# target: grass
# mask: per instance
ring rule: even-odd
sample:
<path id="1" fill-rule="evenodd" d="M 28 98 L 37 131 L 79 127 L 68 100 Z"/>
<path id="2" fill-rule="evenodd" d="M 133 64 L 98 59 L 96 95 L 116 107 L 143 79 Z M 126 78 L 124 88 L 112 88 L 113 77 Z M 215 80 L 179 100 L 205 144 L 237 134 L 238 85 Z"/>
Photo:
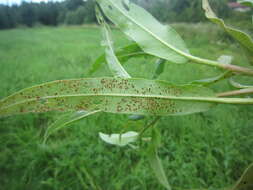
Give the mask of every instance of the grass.
<path id="1" fill-rule="evenodd" d="M 127 116 L 103 113 L 96 114 L 75 123 L 71 126 L 57 133 L 50 138 L 48 144 L 42 145 L 43 135 L 47 126 L 55 120 L 61 114 L 52 112 L 43 114 L 27 114 L 0 119 L 0 189 L 17 190 L 27 189 L 42 190 L 77 190 L 81 189 L 110 190 L 138 190 L 163 189 L 155 179 L 146 159 L 145 150 L 138 151 L 128 148 L 119 148 L 105 144 L 98 137 L 98 132 L 110 133 L 131 130 L 139 130 L 148 121 L 152 118 L 136 122 L 127 120 Z M 157 126 L 160 130 L 162 135 L 162 145 L 159 153 L 162 159 L 169 180 L 175 189 L 193 189 L 204 188 L 215 189 L 229 186 L 237 180 L 247 166 L 252 162 L 253 152 L 253 111 L 252 106 L 219 105 L 208 112 L 181 117 L 163 117 Z M 5 30 L 0 32 L 0 90 L 0 99 L 20 89 L 44 82 L 60 79 L 87 77 L 88 70 L 94 60 L 103 52 L 103 48 L 100 44 L 101 39 L 99 29 L 95 27 L 64 27 L 54 28 L 40 27 L 42 28 Z M 188 25 L 182 24 L 173 25 L 183 37 L 192 53 L 207 58 L 216 59 L 223 54 L 234 55 L 234 64 L 249 66 L 246 59 L 237 45 L 220 30 L 209 24 Z M 217 75 L 220 71 L 214 68 L 189 63 L 184 65 L 176 65 L 168 62 L 165 72 L 159 78 L 175 83 L 183 84 L 193 80 L 205 78 Z M 140 58 L 131 60 L 124 65 L 132 76 L 150 78 L 155 68 L 154 60 Z M 113 30 L 116 47 L 130 43 L 119 31 Z M 217 91 L 232 90 L 225 81 L 212 86 Z M 104 67 L 92 76 L 110 76 L 108 69 Z"/>

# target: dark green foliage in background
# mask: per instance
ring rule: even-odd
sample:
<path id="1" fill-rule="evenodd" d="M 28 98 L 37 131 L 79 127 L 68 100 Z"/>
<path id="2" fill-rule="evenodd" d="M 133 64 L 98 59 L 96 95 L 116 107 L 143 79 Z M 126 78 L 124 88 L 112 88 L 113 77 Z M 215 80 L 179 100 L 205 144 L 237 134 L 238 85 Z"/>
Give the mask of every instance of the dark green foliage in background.
<path id="1" fill-rule="evenodd" d="M 11 28 L 21 25 L 25 25 L 30 27 L 38 23 L 45 25 L 51 25 L 53 26 L 61 24 L 76 25 L 94 23 L 96 22 L 94 10 L 95 4 L 93 0 L 81 1 L 83 0 L 67 0 L 62 2 L 34 3 L 28 3 L 24 2 L 19 5 L 5 6 L 7 5 L 0 5 L 0 29 Z M 172 22 L 201 22 L 206 20 L 203 13 L 200 0 L 131 0 L 140 5 L 146 9 L 160 21 L 165 23 Z M 227 4 L 229 0 L 211 0 L 210 2 L 212 6 L 217 13 L 217 15 L 223 18 L 232 18 L 236 20 L 245 20 L 250 19 L 252 11 L 245 13 L 239 13 L 231 10 Z"/>

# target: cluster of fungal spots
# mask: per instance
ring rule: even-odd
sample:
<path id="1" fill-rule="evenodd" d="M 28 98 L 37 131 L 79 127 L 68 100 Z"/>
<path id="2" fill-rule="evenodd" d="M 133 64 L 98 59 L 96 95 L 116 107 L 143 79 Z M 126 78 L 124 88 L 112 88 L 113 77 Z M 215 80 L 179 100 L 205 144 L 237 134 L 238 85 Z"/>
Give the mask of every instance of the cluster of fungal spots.
<path id="1" fill-rule="evenodd" d="M 33 112 L 61 111 L 72 110 L 83 110 L 100 109 L 106 112 L 132 113 L 153 114 L 173 114 L 182 112 L 182 111 L 177 104 L 177 101 L 167 99 L 147 97 L 135 97 L 135 95 L 171 95 L 178 96 L 182 94 L 182 90 L 172 86 L 165 85 L 150 81 L 141 81 L 129 79 L 111 78 L 103 78 L 101 79 L 91 79 L 69 80 L 62 80 L 30 88 L 12 96 L 11 96 L 4 101 L 0 103 L 1 111 L 13 109 L 18 113 Z M 80 94 L 78 93 L 87 94 L 91 93 L 95 95 L 101 93 L 100 95 L 96 96 L 83 97 L 79 96 L 73 97 L 59 97 L 59 95 L 63 95 Z M 126 97 L 107 96 L 112 92 L 124 95 L 126 91 L 129 92 L 130 96 Z M 16 106 L 14 104 L 22 101 L 22 104 Z M 13 103 L 13 107 L 9 109 L 6 107 L 11 105 Z"/>
<path id="2" fill-rule="evenodd" d="M 75 94 L 80 92 L 82 88 L 88 86 L 88 82 L 83 80 L 60 80 L 55 82 L 44 84 L 37 86 L 24 90 L 5 99 L 0 103 L 1 107 L 10 105 L 20 101 L 24 101 L 33 99 L 38 100 L 38 101 L 44 97 L 50 96 L 54 96 L 56 97 L 60 95 L 62 95 Z"/>
<path id="3" fill-rule="evenodd" d="M 116 89 L 125 90 L 134 89 L 135 87 L 135 85 L 130 82 L 130 81 L 126 79 L 112 78 L 113 79 L 107 78 L 102 78 L 100 81 L 100 82 L 102 86 L 102 88 L 109 89 L 107 90 L 114 91 Z"/>
<path id="4" fill-rule="evenodd" d="M 149 98 L 131 97 L 129 98 L 120 98 L 116 103 L 114 108 L 116 112 L 123 113 L 127 113 L 146 114 L 162 115 L 166 114 L 174 114 L 182 112 L 182 111 L 183 110 L 176 106 L 176 101 L 172 100 L 156 98 Z"/>

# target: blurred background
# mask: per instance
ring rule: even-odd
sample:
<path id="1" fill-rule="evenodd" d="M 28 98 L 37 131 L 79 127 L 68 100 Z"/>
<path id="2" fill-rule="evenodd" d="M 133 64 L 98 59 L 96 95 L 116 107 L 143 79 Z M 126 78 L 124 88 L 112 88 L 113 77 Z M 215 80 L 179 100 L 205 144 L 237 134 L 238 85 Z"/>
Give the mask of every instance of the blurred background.
<path id="1" fill-rule="evenodd" d="M 35 0 L 31 1 L 9 0 L 0 0 L 0 29 L 13 28 L 24 25 L 25 26 L 32 27 L 38 25 L 56 26 L 64 24 L 69 25 L 78 25 L 96 23 L 94 12 L 94 0 L 81 0 L 51 1 Z M 131 0 L 146 9 L 159 20 L 164 23 L 185 22 L 201 22 L 205 21 L 201 6 L 201 0 Z M 242 20 L 250 19 L 252 13 L 250 8 L 242 6 L 234 0 L 210 0 L 211 5 L 219 16 L 225 19 Z"/>
<path id="2" fill-rule="evenodd" d="M 111 133 L 122 133 L 128 131 L 140 131 L 144 125 L 151 121 L 152 117 L 137 121 L 130 121 L 127 115 L 121 115 L 105 113 L 99 113 L 74 123 L 52 135 L 46 144 L 42 144 L 44 134 L 48 126 L 58 119 L 63 113 L 50 112 L 41 114 L 29 114 L 0 118 L 0 190 L 160 190 L 164 189 L 157 181 L 147 161 L 145 143 L 142 148 L 136 150 L 129 147 L 120 148 L 106 144 L 98 137 L 98 132 Z M 92 64 L 104 51 L 100 29 L 96 22 L 94 12 L 94 0 L 38 1 L 0 0 L 0 98 L 3 98 L 21 89 L 53 80 L 88 77 L 112 76 L 105 63 L 97 72 L 90 75 L 89 70 Z M 160 130 L 162 143 L 159 154 L 164 165 L 166 174 L 174 190 L 189 189 L 202 189 L 216 190 L 222 187 L 228 187 L 235 183 L 245 169 L 253 160 L 253 106 L 220 105 L 207 112 L 180 117 L 163 117 L 158 123 L 156 127 Z M 233 57 L 233 64 L 247 67 L 251 67 L 239 44 L 228 35 L 218 26 L 207 20 L 201 7 L 201 0 L 132 0 L 148 11 L 164 24 L 170 24 L 184 40 L 192 54 L 200 57 L 216 60 L 222 55 L 228 55 Z M 185 64 L 175 64 L 166 62 L 165 71 L 158 78 L 177 84 L 185 84 L 195 80 L 218 76 L 224 71 L 211 67 L 189 63 Z M 227 24 L 241 29 L 253 36 L 252 17 L 252 9 L 242 6 L 235 1 L 221 0 L 210 0 L 210 4 L 217 15 L 225 20 Z M 156 59 L 144 57 L 130 59 L 124 66 L 131 76 L 151 79 L 154 74 Z M 132 42 L 117 29 L 112 26 L 112 32 L 115 49 L 126 46 Z M 217 92 L 234 90 L 227 82 L 223 81 L 210 86 Z M 252 85 L 246 77 L 244 82 Z"/>

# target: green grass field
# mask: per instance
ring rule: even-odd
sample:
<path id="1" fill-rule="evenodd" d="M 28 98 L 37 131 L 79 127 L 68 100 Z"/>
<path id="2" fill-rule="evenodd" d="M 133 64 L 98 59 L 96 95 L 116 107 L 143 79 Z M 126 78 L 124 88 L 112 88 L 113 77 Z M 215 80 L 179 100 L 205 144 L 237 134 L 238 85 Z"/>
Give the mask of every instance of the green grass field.
<path id="1" fill-rule="evenodd" d="M 136 151 L 128 147 L 122 148 L 107 145 L 98 138 L 98 132 L 113 133 L 131 130 L 139 130 L 150 118 L 137 122 L 129 121 L 126 115 L 99 113 L 77 122 L 53 135 L 46 145 L 42 145 L 43 135 L 47 126 L 59 117 L 60 113 L 47 113 L 43 114 L 30 114 L 0 118 L 0 190 L 91 190 L 162 190 L 152 173 L 145 156 L 145 150 Z M 196 189 L 200 188 L 217 189 L 221 187 L 226 187 L 234 183 L 253 159 L 253 108 L 249 106 L 220 105 L 207 112 L 181 117 L 163 117 L 157 126 L 161 131 L 162 137 L 162 146 L 159 153 L 162 160 L 171 185 L 175 189 Z M 103 53 L 100 31 L 96 26 L 82 27 L 36 28 L 30 29 L 26 28 L 0 31 L 0 99 L 20 89 L 52 80 L 87 77 L 91 77 L 87 73 L 94 60 Z M 211 59 L 217 59 L 221 54 L 234 55 L 234 64 L 249 66 L 246 60 L 237 44 L 233 43 L 223 32 L 212 25 L 206 24 L 174 24 L 175 27 L 185 40 L 192 54 Z M 180 65 L 168 63 L 165 72 L 158 78 L 174 83 L 183 84 L 193 80 L 215 76 L 222 72 L 217 69 L 191 63 Z M 131 60 L 125 64 L 126 69 L 132 76 L 140 78 L 151 78 L 155 67 L 154 60 L 140 58 Z M 119 31 L 113 30 L 116 48 L 131 43 Z M 221 82 L 212 86 L 217 92 L 231 89 L 226 82 Z M 105 65 L 92 76 L 112 76 Z"/>

